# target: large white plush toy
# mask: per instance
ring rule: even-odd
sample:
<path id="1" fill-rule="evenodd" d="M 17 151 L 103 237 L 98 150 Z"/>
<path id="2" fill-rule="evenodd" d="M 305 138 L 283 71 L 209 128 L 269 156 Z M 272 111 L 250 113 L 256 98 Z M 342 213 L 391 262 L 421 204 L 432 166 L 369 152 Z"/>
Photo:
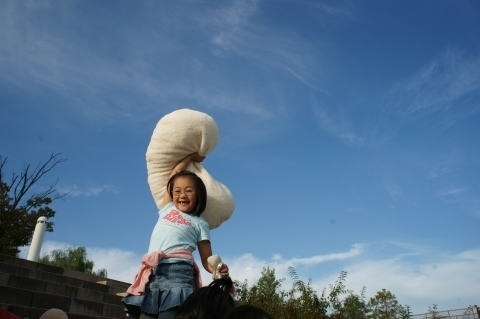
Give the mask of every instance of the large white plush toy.
<path id="1" fill-rule="evenodd" d="M 186 108 L 176 110 L 166 115 L 159 120 L 153 132 L 146 154 L 148 181 L 152 195 L 158 208 L 166 191 L 166 187 L 172 167 L 186 156 L 196 152 L 201 156 L 205 156 L 212 151 L 217 144 L 219 135 L 218 128 L 213 118 L 205 113 Z M 217 227 L 232 215 L 234 208 L 234 199 L 229 189 L 222 183 L 214 179 L 201 163 L 193 162 L 186 168 L 197 174 L 203 181 L 207 190 L 207 205 L 202 217 L 206 219 L 212 229 Z"/>

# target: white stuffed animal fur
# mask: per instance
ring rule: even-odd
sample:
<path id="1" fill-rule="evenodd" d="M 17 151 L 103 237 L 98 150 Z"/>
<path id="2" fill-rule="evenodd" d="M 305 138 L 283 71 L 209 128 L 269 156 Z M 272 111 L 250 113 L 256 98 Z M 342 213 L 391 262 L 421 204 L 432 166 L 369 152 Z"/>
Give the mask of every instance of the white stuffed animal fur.
<path id="1" fill-rule="evenodd" d="M 146 153 L 148 182 L 153 197 L 158 209 L 166 191 L 166 187 L 172 167 L 186 156 L 196 152 L 201 156 L 205 156 L 212 151 L 218 141 L 218 128 L 213 118 L 205 113 L 190 109 L 179 109 L 166 115 L 159 120 L 154 130 Z M 212 229 L 217 227 L 232 215 L 234 208 L 234 199 L 229 189 L 223 184 L 212 177 L 202 164 L 194 162 L 190 164 L 187 169 L 197 174 L 203 181 L 207 190 L 207 205 L 202 217 L 206 219 Z"/>
<path id="2" fill-rule="evenodd" d="M 218 279 L 222 278 L 222 276 L 220 272 L 219 272 L 223 264 L 222 261 L 221 257 L 218 255 L 212 255 L 207 258 L 207 262 L 213 269 L 212 275 L 212 279 Z"/>

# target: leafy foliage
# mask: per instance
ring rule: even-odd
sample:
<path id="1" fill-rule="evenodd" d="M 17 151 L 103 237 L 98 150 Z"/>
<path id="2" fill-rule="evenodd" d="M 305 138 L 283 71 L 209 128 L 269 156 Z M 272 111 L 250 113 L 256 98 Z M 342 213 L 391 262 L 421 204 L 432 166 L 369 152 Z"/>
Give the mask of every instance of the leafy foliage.
<path id="1" fill-rule="evenodd" d="M 273 311 L 276 308 L 282 303 L 283 295 L 279 290 L 281 286 L 281 281 L 276 278 L 274 269 L 264 268 L 258 281 L 254 286 L 249 289 L 246 282 L 243 284 L 237 293 L 237 297 L 240 304 L 253 304 L 258 306 L 269 312 Z"/>
<path id="2" fill-rule="evenodd" d="M 54 250 L 48 255 L 42 257 L 39 261 L 41 263 L 48 264 L 63 268 L 70 269 L 99 276 L 100 277 L 105 278 L 107 277 L 107 273 L 106 269 L 101 269 L 96 272 L 93 271 L 94 263 L 93 261 L 87 259 L 87 252 L 85 247 L 81 246 L 74 248 L 70 248 L 63 250 Z"/>
<path id="3" fill-rule="evenodd" d="M 293 280 L 293 287 L 287 294 L 288 297 L 284 304 L 285 310 L 288 314 L 290 318 L 326 318 L 326 314 L 328 306 L 328 303 L 324 297 L 319 298 L 311 286 L 311 280 L 306 283 L 301 280 L 293 267 L 289 267 L 289 274 Z"/>
<path id="4" fill-rule="evenodd" d="M 410 316 L 408 308 L 405 307 L 399 304 L 394 294 L 389 291 L 385 289 L 380 290 L 377 294 L 369 300 L 368 305 L 367 304 L 369 310 L 368 314 L 368 318 L 381 319 L 408 319 Z"/>
<path id="5" fill-rule="evenodd" d="M 283 291 L 281 286 L 282 280 L 275 278 L 275 270 L 267 268 L 263 270 L 257 283 L 249 288 L 247 281 L 237 286 L 235 297 L 238 304 L 249 304 L 260 307 L 268 312 L 276 319 L 294 319 L 298 318 L 307 319 L 404 319 L 410 318 L 409 307 L 400 305 L 394 295 L 384 288 L 367 302 L 364 295 L 365 289 L 358 295 L 347 289 L 345 283 L 348 272 L 342 271 L 335 282 L 319 296 L 311 285 L 311 281 L 305 282 L 300 279 L 294 268 L 290 266 L 289 274 L 293 281 L 293 286 L 288 292 Z"/>
<path id="6" fill-rule="evenodd" d="M 32 190 L 37 183 L 57 165 L 63 161 L 58 154 L 52 154 L 44 163 L 39 165 L 33 169 L 28 165 L 18 174 L 13 173 L 9 180 L 5 179 L 4 170 L 8 159 L 0 156 L 0 253 L 14 256 L 19 253 L 19 247 L 27 245 L 31 242 L 37 219 L 42 216 L 47 217 L 46 227 L 46 231 L 52 232 L 54 223 L 50 220 L 55 216 L 55 212 L 50 206 L 54 200 L 60 197 L 56 192 L 54 186 L 50 186 L 45 190 L 39 193 L 34 193 Z"/>

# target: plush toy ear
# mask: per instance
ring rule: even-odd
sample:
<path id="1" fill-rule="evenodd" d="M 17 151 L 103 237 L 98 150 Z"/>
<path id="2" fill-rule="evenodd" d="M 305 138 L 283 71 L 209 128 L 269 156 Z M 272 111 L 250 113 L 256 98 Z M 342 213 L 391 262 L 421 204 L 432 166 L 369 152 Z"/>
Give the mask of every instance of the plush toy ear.
<path id="1" fill-rule="evenodd" d="M 166 191 L 166 187 L 172 167 L 187 155 L 197 152 L 204 157 L 211 152 L 218 142 L 218 128 L 213 118 L 207 114 L 189 109 L 179 109 L 166 115 L 159 120 L 154 130 L 146 153 L 148 181 L 153 198 L 158 209 Z M 217 227 L 232 215 L 234 208 L 234 199 L 229 189 L 223 184 L 213 178 L 201 163 L 192 163 L 187 169 L 197 174 L 203 181 L 207 189 L 207 205 L 205 211 L 202 215 L 207 221 L 212 229 Z"/>

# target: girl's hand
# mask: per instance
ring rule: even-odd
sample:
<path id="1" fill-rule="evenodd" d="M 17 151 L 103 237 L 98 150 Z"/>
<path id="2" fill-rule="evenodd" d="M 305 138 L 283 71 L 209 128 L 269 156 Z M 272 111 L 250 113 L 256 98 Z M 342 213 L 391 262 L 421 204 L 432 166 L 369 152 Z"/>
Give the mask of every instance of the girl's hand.
<path id="1" fill-rule="evenodd" d="M 170 177 L 179 172 L 186 169 L 191 162 L 199 162 L 203 161 L 205 157 L 200 155 L 197 153 L 193 153 L 185 157 L 174 166 L 171 172 Z"/>
<path id="2" fill-rule="evenodd" d="M 197 153 L 194 153 L 189 155 L 190 160 L 194 162 L 202 162 L 205 158 L 205 156 L 201 156 L 201 155 Z"/>

